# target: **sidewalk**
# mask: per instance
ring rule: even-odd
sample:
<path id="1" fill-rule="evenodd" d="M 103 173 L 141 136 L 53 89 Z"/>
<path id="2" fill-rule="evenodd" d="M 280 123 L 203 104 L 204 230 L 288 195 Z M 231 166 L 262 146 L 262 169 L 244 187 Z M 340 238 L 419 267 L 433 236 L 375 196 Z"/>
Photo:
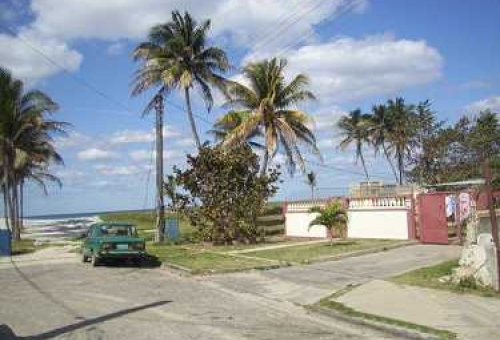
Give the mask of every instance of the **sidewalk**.
<path id="1" fill-rule="evenodd" d="M 461 295 L 443 291 L 404 285 L 400 285 L 380 280 L 373 280 L 335 299 L 335 301 L 342 303 L 347 306 L 361 312 L 368 313 L 453 332 L 458 334 L 459 339 L 476 340 L 489 340 L 500 339 L 500 299 L 479 297 L 470 295 Z"/>
<path id="2" fill-rule="evenodd" d="M 39 263 L 56 263 L 75 262 L 79 260 L 78 254 L 71 252 L 74 248 L 74 246 L 60 246 L 56 247 L 53 247 L 42 249 L 32 253 L 20 255 L 9 257 L 0 257 L 0 269 L 5 268 L 11 268 L 13 263 L 17 266 L 26 266 L 33 265 Z"/>

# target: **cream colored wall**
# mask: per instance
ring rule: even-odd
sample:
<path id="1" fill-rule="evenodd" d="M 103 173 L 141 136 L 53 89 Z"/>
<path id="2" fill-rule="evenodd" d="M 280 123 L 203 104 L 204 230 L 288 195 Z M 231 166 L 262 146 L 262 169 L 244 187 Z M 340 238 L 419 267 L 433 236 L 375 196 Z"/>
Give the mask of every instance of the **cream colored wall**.
<path id="1" fill-rule="evenodd" d="M 374 238 L 397 239 L 409 239 L 408 230 L 408 210 L 404 208 L 396 209 L 394 208 L 389 210 L 381 209 L 348 210 L 348 238 Z"/>
<path id="2" fill-rule="evenodd" d="M 323 226 L 318 225 L 314 226 L 309 229 L 308 227 L 310 223 L 317 215 L 306 212 L 296 212 L 290 213 L 290 212 L 285 214 L 286 235 L 292 237 L 300 237 L 323 238 L 327 238 L 327 229 Z"/>

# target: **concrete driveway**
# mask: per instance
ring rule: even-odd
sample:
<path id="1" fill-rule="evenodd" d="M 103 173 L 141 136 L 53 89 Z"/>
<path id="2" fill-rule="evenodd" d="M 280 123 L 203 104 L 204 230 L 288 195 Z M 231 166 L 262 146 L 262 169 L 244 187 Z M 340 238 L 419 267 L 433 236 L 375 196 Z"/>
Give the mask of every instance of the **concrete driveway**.
<path id="1" fill-rule="evenodd" d="M 359 284 L 375 279 L 383 279 L 421 267 L 431 265 L 448 260 L 459 258 L 461 247 L 457 246 L 429 245 L 415 245 L 394 249 L 389 251 L 377 253 L 335 261 L 324 262 L 308 265 L 282 268 L 276 270 L 230 274 L 223 276 L 214 276 L 210 279 L 214 284 L 238 291 L 280 300 L 301 304 L 311 304 L 339 289 L 343 288 L 350 284 Z"/>
<path id="2" fill-rule="evenodd" d="M 319 296 L 320 292 L 329 294 L 336 287 L 345 284 L 344 274 L 331 274 L 339 264 L 344 263 L 343 270 L 357 276 L 374 275 L 376 266 L 386 274 L 390 271 L 383 262 L 390 253 L 407 254 L 406 267 L 444 260 L 441 256 L 450 257 L 454 250 L 444 247 L 440 250 L 429 248 L 434 256 L 420 255 L 421 251 L 409 247 L 391 251 L 381 257 L 373 255 L 330 263 L 317 264 L 312 267 L 299 267 L 265 272 L 194 278 L 184 277 L 164 269 L 152 269 L 108 267 L 93 268 L 89 265 L 67 260 L 63 263 L 45 263 L 39 260 L 36 264 L 0 266 L 0 323 L 5 325 L 0 332 L 0 339 L 9 339 L 6 334 L 12 330 L 12 339 L 170 339 L 337 339 L 396 339 L 373 330 L 308 313 L 289 297 L 300 292 L 290 293 L 290 286 L 305 289 L 304 294 L 313 291 Z M 356 261 L 361 267 L 353 269 Z M 265 282 L 265 288 L 258 286 Z"/>

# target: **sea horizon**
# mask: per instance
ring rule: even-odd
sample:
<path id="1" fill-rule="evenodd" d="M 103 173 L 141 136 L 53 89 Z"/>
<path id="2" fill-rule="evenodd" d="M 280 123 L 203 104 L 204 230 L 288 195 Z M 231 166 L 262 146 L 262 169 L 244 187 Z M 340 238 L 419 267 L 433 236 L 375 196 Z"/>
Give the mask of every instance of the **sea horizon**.
<path id="1" fill-rule="evenodd" d="M 54 214 L 32 215 L 26 216 L 25 219 L 30 220 L 54 220 L 75 218 L 82 217 L 91 217 L 105 214 L 114 213 L 124 213 L 147 212 L 153 210 L 151 209 L 127 209 L 123 210 L 100 211 L 82 212 L 77 212 L 60 214 Z M 0 216 L 0 218 L 4 218 L 4 216 Z"/>

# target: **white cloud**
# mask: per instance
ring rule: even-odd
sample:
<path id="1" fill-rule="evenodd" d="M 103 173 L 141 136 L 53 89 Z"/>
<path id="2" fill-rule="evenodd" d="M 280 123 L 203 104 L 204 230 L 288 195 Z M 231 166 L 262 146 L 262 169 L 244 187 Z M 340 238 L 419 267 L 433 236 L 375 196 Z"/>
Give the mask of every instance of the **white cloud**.
<path id="1" fill-rule="evenodd" d="M 129 153 L 130 158 L 134 161 L 139 162 L 154 160 L 156 159 L 156 155 L 154 151 L 155 150 L 134 150 Z M 183 152 L 179 150 L 173 149 L 170 150 L 165 150 L 164 153 L 164 160 L 172 160 L 181 158 L 187 155 Z"/>
<path id="2" fill-rule="evenodd" d="M 320 111 L 312 114 L 314 121 L 314 125 L 310 126 L 318 133 L 323 131 L 328 132 L 334 132 L 336 124 L 341 116 L 342 116 L 348 113 L 337 106 L 333 106 L 327 109 L 323 109 Z"/>
<path id="3" fill-rule="evenodd" d="M 66 70 L 72 72 L 78 69 L 82 61 L 83 57 L 79 52 L 71 49 L 66 43 L 54 38 L 42 36 L 31 30 L 22 30 L 16 37 L 8 34 L 0 34 L 0 57 L 1 65 L 12 71 L 14 76 L 27 82 L 29 86 L 42 79 L 61 72 L 61 68 Z"/>
<path id="4" fill-rule="evenodd" d="M 54 175 L 60 179 L 63 183 L 63 185 L 67 184 L 72 185 L 76 185 L 81 184 L 85 182 L 86 176 L 84 172 L 78 170 L 70 169 L 62 169 L 55 172 Z"/>
<path id="5" fill-rule="evenodd" d="M 151 142 L 155 139 L 154 131 L 127 130 L 119 131 L 114 133 L 110 138 L 110 143 L 115 144 L 145 143 Z"/>
<path id="6" fill-rule="evenodd" d="M 370 36 L 360 40 L 351 38 L 339 38 L 328 42 L 303 46 L 296 50 L 288 53 L 289 66 L 288 72 L 291 76 L 300 73 L 306 73 L 311 79 L 312 89 L 320 100 L 327 103 L 340 103 L 373 95 L 384 94 L 391 94 L 409 87 L 434 81 L 441 77 L 443 60 L 438 51 L 423 40 L 417 40 L 397 39 L 388 35 Z M 258 59 L 269 55 L 249 55 L 247 59 Z"/>
<path id="7" fill-rule="evenodd" d="M 109 142 L 112 144 L 122 144 L 143 143 L 147 143 L 155 141 L 155 129 L 149 131 L 139 130 L 125 130 L 116 132 L 110 137 Z M 175 127 L 168 125 L 164 127 L 163 134 L 164 138 L 169 138 L 169 139 L 178 137 L 182 134 Z"/>
<path id="8" fill-rule="evenodd" d="M 500 113 L 500 95 L 498 96 L 494 96 L 477 101 L 467 106 L 466 109 L 467 112 L 476 113 L 487 110 L 488 109 L 496 113 Z"/>
<path id="9" fill-rule="evenodd" d="M 95 168 L 97 172 L 98 173 L 102 175 L 113 176 L 131 176 L 139 174 L 143 172 L 145 172 L 138 167 L 133 165 L 121 166 L 98 165 L 96 165 Z"/>
<path id="10" fill-rule="evenodd" d="M 102 161 L 114 159 L 118 157 L 118 155 L 114 152 L 96 148 L 90 148 L 77 153 L 77 158 L 83 161 Z"/>
<path id="11" fill-rule="evenodd" d="M 123 0 L 119 1 L 85 0 L 31 0 L 30 7 L 34 20 L 20 29 L 20 33 L 15 37 L 0 33 L 0 59 L 3 65 L 13 70 L 16 76 L 32 83 L 61 71 L 56 66 L 46 62 L 26 45 L 26 40 L 56 62 L 71 72 L 79 69 L 83 56 L 69 46 L 77 39 L 96 39 L 113 42 L 108 48 L 108 53 L 118 53 L 122 47 L 117 41 L 128 39 L 138 40 L 143 39 L 152 25 L 169 20 L 171 11 L 175 9 L 182 11 L 187 10 L 200 20 L 208 18 L 212 19 L 212 36 L 223 40 L 229 38 L 228 42 L 235 43 L 245 48 L 267 51 L 271 48 L 275 50 L 283 47 L 290 43 L 297 43 L 307 36 L 311 42 L 315 39 L 314 25 L 332 19 L 346 11 L 361 12 L 367 5 L 367 0 L 324 0 L 305 4 L 303 0 L 214 0 L 210 1 L 188 0 Z"/>
<path id="12" fill-rule="evenodd" d="M 55 142 L 56 148 L 61 149 L 68 149 L 84 145 L 90 142 L 91 138 L 81 133 L 77 132 L 70 132 L 68 136 L 60 137 L 55 140 Z"/>
<path id="13" fill-rule="evenodd" d="M 118 41 L 119 42 L 115 42 L 109 45 L 106 50 L 107 54 L 110 55 L 114 56 L 122 54 L 124 50 L 125 46 L 126 45 L 122 42 Z"/>

